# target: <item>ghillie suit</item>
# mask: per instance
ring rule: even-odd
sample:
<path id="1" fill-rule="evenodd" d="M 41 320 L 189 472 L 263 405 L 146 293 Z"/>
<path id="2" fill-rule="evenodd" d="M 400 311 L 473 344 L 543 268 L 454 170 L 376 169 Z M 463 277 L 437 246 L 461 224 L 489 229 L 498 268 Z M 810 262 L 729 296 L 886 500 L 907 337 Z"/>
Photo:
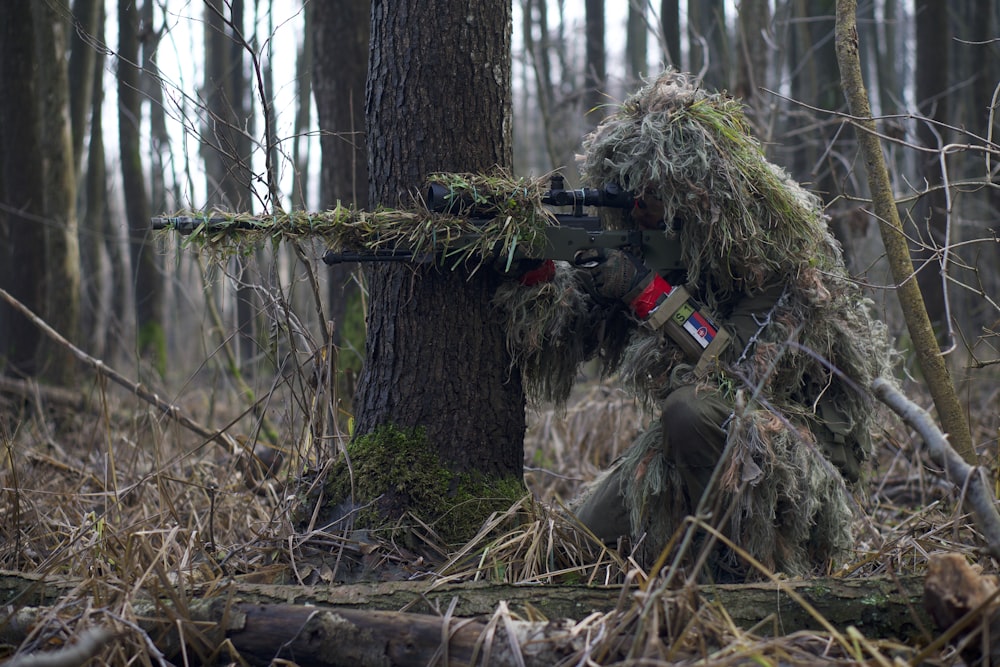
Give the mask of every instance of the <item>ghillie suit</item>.
<path id="1" fill-rule="evenodd" d="M 722 531 L 769 569 L 801 575 L 844 555 L 852 544 L 850 484 L 857 481 L 862 464 L 871 456 L 875 408 L 867 389 L 874 377 L 889 375 L 892 352 L 884 325 L 871 316 L 872 304 L 848 277 L 839 245 L 828 230 L 821 202 L 763 156 L 737 101 L 696 87 L 682 74 L 669 71 L 637 92 L 585 139 L 582 173 L 586 186 L 597 187 L 612 181 L 642 196 L 662 200 L 668 234 L 679 234 L 687 274 L 668 278 L 672 284 L 681 283 L 734 334 L 732 344 L 713 367 L 697 374 L 678 345 L 661 330 L 651 330 L 621 309 L 610 313 L 590 298 L 585 273 L 562 265 L 552 281 L 530 287 L 508 283 L 495 298 L 507 320 L 509 343 L 534 399 L 565 401 L 581 361 L 599 353 L 607 373 L 614 373 L 647 407 L 659 407 L 678 387 L 719 394 L 734 409 L 723 425 L 730 452 L 718 479 L 724 507 L 735 506 Z M 641 436 L 619 462 L 622 497 L 634 540 L 643 537 L 648 562 L 655 558 L 695 503 L 678 492 L 679 477 L 662 451 L 659 422 Z M 615 212 L 607 225 L 622 226 L 628 214 Z M 741 311 L 742 304 L 758 301 L 751 318 Z"/>

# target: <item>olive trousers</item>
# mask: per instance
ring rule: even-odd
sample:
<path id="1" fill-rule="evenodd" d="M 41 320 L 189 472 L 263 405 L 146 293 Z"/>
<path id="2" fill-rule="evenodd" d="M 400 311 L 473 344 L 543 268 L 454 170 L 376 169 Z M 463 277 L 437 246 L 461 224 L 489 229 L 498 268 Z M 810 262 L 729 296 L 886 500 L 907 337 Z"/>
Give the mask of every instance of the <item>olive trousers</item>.
<path id="1" fill-rule="evenodd" d="M 698 389 L 689 385 L 676 388 L 663 402 L 661 417 L 662 436 L 661 446 L 666 459 L 676 470 L 681 481 L 688 514 L 693 513 L 724 450 L 727 436 L 725 426 L 732 413 L 732 405 L 711 389 Z M 613 546 L 621 537 L 637 538 L 630 524 L 630 511 L 624 496 L 625 486 L 631 481 L 626 479 L 619 458 L 602 478 L 598 480 L 575 510 L 577 518 L 603 542 Z"/>

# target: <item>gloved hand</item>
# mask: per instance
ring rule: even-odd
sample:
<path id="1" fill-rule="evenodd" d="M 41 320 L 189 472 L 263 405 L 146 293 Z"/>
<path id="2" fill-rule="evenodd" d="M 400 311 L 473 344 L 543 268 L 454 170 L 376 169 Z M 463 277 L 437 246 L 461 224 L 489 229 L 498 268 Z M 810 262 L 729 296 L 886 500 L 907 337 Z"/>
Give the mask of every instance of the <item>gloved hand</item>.
<path id="1" fill-rule="evenodd" d="M 581 251 L 574 257 L 574 262 L 577 267 L 590 273 L 592 280 L 595 298 L 609 303 L 621 300 L 629 305 L 638 297 L 653 280 L 655 275 L 643 262 L 641 258 L 618 250 L 608 250 L 601 248 L 594 248 Z"/>

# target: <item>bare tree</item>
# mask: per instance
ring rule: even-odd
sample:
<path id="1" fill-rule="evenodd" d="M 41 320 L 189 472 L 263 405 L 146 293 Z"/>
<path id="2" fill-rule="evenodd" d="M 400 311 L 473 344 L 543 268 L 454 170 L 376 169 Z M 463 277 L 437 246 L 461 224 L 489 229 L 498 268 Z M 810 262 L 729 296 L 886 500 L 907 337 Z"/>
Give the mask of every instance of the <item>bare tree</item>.
<path id="1" fill-rule="evenodd" d="M 308 31 L 313 37 L 311 60 L 314 92 L 320 128 L 321 163 L 320 196 L 322 207 L 331 207 L 339 201 L 365 209 L 368 205 L 368 168 L 365 141 L 365 90 L 369 52 L 371 3 L 367 0 L 333 0 L 327 2 L 310 4 L 312 28 Z M 341 359 L 341 369 L 352 373 L 359 369 L 364 337 L 364 318 L 361 295 L 354 277 L 353 267 L 339 265 L 330 267 L 328 274 L 329 296 L 329 318 L 334 322 L 333 341 L 346 350 Z"/>
<path id="2" fill-rule="evenodd" d="M 679 0 L 662 0 L 660 7 L 661 34 L 667 63 L 677 69 L 682 70 L 681 40 L 680 5 Z"/>
<path id="3" fill-rule="evenodd" d="M 633 0 L 629 2 L 627 23 L 626 56 L 626 74 L 632 82 L 637 82 L 648 74 L 648 38 L 647 5 L 645 0 Z"/>
<path id="4" fill-rule="evenodd" d="M 118 54 L 118 108 L 119 140 L 126 215 L 130 232 L 131 263 L 135 276 L 134 281 L 137 351 L 161 376 L 166 370 L 166 348 L 163 305 L 165 289 L 158 254 L 149 237 L 149 222 L 151 211 L 142 161 L 140 126 L 142 110 L 139 52 L 139 8 L 130 0 L 118 0 L 119 45 Z"/>
<path id="5" fill-rule="evenodd" d="M 912 280 L 913 266 L 889 179 L 861 71 L 856 23 L 856 0 L 836 0 L 836 50 L 843 88 L 851 114 L 855 117 L 859 142 L 867 168 L 875 215 L 884 222 L 879 226 L 886 249 L 902 310 L 920 368 L 925 378 L 944 430 L 949 436 L 950 443 L 966 462 L 975 463 L 976 457 L 968 422 L 936 340 L 926 305 L 917 282 Z"/>
<path id="6" fill-rule="evenodd" d="M 943 126 L 949 117 L 949 41 L 941 38 L 942 32 L 949 24 L 949 13 L 947 4 L 938 0 L 918 0 L 916 4 L 916 91 L 918 110 L 926 120 L 917 124 L 917 141 L 926 148 L 937 149 L 950 142 L 950 131 Z M 943 178 L 939 154 L 933 150 L 923 154 L 920 159 L 920 175 L 929 189 L 910 212 L 912 224 L 909 228 L 920 241 L 911 250 L 918 267 L 917 279 L 932 323 L 938 331 L 939 339 L 944 342 L 949 323 L 946 318 L 945 267 L 939 260 L 938 250 L 944 246 L 947 233 L 948 206 L 946 193 L 942 186 Z"/>
<path id="7" fill-rule="evenodd" d="M 207 0 L 205 4 L 205 111 L 202 150 L 207 182 L 207 205 L 235 211 L 253 209 L 253 192 L 252 139 L 253 123 L 248 80 L 249 70 L 245 69 L 245 53 L 249 43 L 243 32 L 244 0 Z M 244 278 L 244 263 L 233 261 L 236 295 L 238 355 L 243 372 L 250 373 L 252 369 L 250 362 L 256 353 L 253 290 Z"/>
<path id="8" fill-rule="evenodd" d="M 0 257 L 0 284 L 34 312 L 44 312 L 46 267 L 43 156 L 41 141 L 40 103 L 37 93 L 36 76 L 38 69 L 33 22 L 34 4 L 29 2 L 0 3 L 0 86 L 4 91 L 0 104 L 0 157 L 2 164 L 3 205 L 0 209 Z M 0 352 L 8 372 L 31 376 L 37 373 L 39 338 L 31 323 L 5 306 L 0 306 Z"/>
<path id="9" fill-rule="evenodd" d="M 771 16 L 769 0 L 743 0 L 738 4 L 737 67 L 734 94 L 744 100 L 751 111 L 751 117 L 759 124 L 766 114 L 761 89 L 769 86 L 768 79 L 770 67 L 769 57 L 770 47 L 766 36 L 770 29 Z"/>
<path id="10" fill-rule="evenodd" d="M 589 125 L 596 126 L 604 117 L 604 106 L 608 104 L 605 37 L 605 0 L 586 0 L 585 7 L 586 68 L 585 75 L 585 95 L 586 119 Z"/>
<path id="11" fill-rule="evenodd" d="M 723 0 L 688 0 L 688 27 L 690 58 L 689 67 L 690 71 L 701 76 L 706 84 L 711 88 L 722 89 L 728 88 L 731 56 L 725 17 L 725 4 Z"/>

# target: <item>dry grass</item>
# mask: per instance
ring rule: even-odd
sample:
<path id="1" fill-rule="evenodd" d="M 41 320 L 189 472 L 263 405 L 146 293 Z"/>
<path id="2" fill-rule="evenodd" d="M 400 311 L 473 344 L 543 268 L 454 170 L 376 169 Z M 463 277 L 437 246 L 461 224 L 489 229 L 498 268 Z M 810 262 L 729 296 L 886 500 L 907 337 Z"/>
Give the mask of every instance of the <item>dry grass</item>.
<path id="1" fill-rule="evenodd" d="M 526 445 L 526 479 L 533 494 L 503 514 L 492 517 L 475 539 L 457 548 L 439 544 L 431 525 L 418 530 L 422 543 L 403 547 L 370 535 L 344 534 L 314 523 L 305 528 L 289 519 L 307 478 L 299 470 L 318 471 L 337 454 L 341 430 L 335 414 L 320 420 L 306 399 L 316 384 L 290 382 L 275 387 L 270 412 L 280 427 L 288 462 L 277 478 L 248 489 L 243 452 L 226 451 L 183 430 L 138 400 L 96 384 L 85 391 L 90 407 L 74 410 L 0 393 L 3 466 L 0 470 L 0 569 L 75 580 L 77 587 L 58 596 L 41 618 L 34 618 L 27 640 L 10 641 L 27 598 L 10 600 L 0 619 L 2 654 L 53 648 L 94 628 L 109 628 L 117 638 L 99 651 L 99 662 L 116 665 L 162 663 L 153 639 L 140 628 L 140 618 L 151 613 L 147 596 L 164 596 L 174 604 L 154 610 L 184 632 L 195 653 L 208 657 L 218 646 L 187 618 L 189 587 L 233 580 L 298 584 L 328 583 L 374 576 L 426 581 L 429 588 L 444 582 L 482 580 L 529 584 L 642 584 L 621 594 L 617 610 L 577 620 L 576 632 L 587 637 L 574 659 L 592 664 L 804 664 L 899 664 L 914 657 L 920 648 L 864 636 L 847 628 L 772 637 L 736 628 L 724 609 L 682 597 L 661 603 L 656 592 L 685 585 L 682 571 L 652 578 L 625 553 L 595 548 L 565 514 L 563 506 L 620 452 L 650 417 L 610 386 L 584 381 L 565 412 L 534 411 Z M 970 552 L 978 537 L 966 517 L 956 515 L 954 493 L 923 465 L 906 433 L 897 428 L 887 433 L 864 507 L 857 552 L 838 574 L 847 577 L 921 573 L 931 552 Z M 234 423 L 233 429 L 252 434 L 255 419 L 221 409 L 216 401 L 212 423 Z M 954 659 L 950 650 L 937 650 L 926 658 L 947 664 Z M 194 413 L 206 413 L 208 396 L 183 406 Z M 995 435 L 980 428 L 979 442 L 989 442 Z M 498 613 L 516 617 L 505 605 Z"/>

